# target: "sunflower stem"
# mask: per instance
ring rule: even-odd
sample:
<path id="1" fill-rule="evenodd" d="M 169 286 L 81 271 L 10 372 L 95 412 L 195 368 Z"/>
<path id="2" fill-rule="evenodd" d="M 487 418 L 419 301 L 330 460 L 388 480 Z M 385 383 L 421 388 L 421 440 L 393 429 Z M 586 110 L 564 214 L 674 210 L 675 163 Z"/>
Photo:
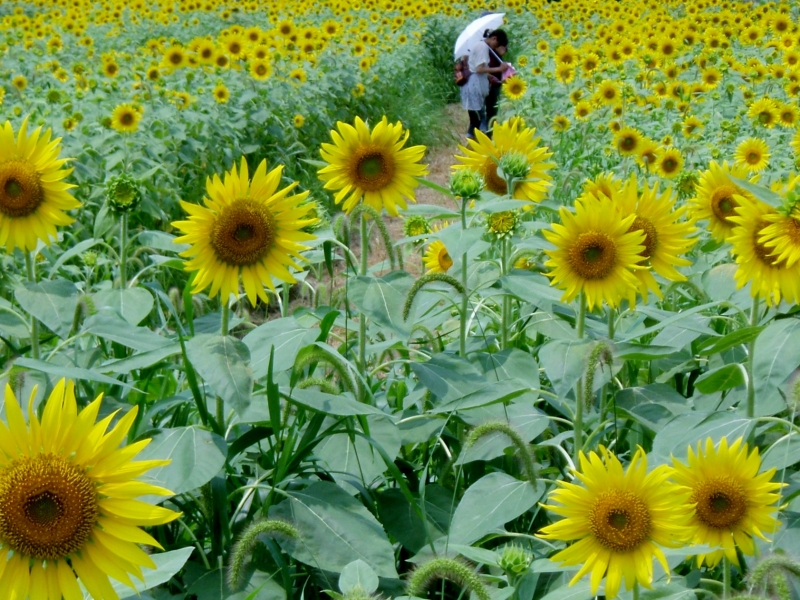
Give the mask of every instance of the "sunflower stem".
<path id="1" fill-rule="evenodd" d="M 501 327 L 501 349 L 508 348 L 509 332 L 509 326 L 511 307 L 511 299 L 508 294 L 504 294 L 502 300 Z M 506 275 L 508 271 L 508 260 L 510 241 L 506 236 L 501 242 L 501 274 Z"/>
<path id="2" fill-rule="evenodd" d="M 290 285 L 284 282 L 281 290 L 282 294 L 281 311 L 281 318 L 288 316 L 288 312 L 290 292 Z"/>
<path id="3" fill-rule="evenodd" d="M 633 600 L 639 600 L 640 596 L 640 591 L 638 581 L 635 581 L 633 587 L 632 594 Z"/>
<path id="4" fill-rule="evenodd" d="M 576 392 L 576 408 L 573 426 L 574 428 L 574 447 L 573 449 L 574 459 L 577 465 L 583 445 L 583 417 L 584 395 L 584 379 L 582 376 L 577 383 Z M 579 310 L 576 323 L 576 331 L 578 339 L 583 339 L 585 327 L 586 303 L 585 293 L 581 291 L 579 303 Z"/>
<path id="5" fill-rule="evenodd" d="M 361 253 L 360 276 L 366 276 L 368 271 L 369 245 L 367 234 L 367 225 L 366 216 L 362 213 L 360 219 L 360 233 Z M 359 363 L 362 374 L 367 374 L 366 343 L 366 328 L 367 324 L 366 315 L 362 312 L 359 313 L 359 335 L 358 339 L 359 345 Z"/>
<path id="6" fill-rule="evenodd" d="M 467 276 L 467 254 L 465 251 L 461 258 L 461 281 L 463 290 L 462 297 L 460 315 L 459 342 L 459 353 L 461 357 L 466 358 L 467 321 L 468 305 Z M 467 225 L 466 213 L 468 198 L 461 197 L 461 217 L 462 231 L 466 231 Z"/>
<path id="7" fill-rule="evenodd" d="M 748 349 L 748 356 L 746 368 L 747 372 L 747 418 L 754 418 L 755 398 L 755 391 L 753 373 L 754 375 L 754 355 L 756 339 L 750 341 Z M 754 327 L 758 324 L 759 306 L 759 296 L 754 296 L 750 314 L 750 326 Z"/>
<path id="8" fill-rule="evenodd" d="M 728 600 L 731 596 L 731 564 L 727 556 L 723 556 L 723 564 L 722 568 L 723 572 L 723 600 Z"/>
<path id="9" fill-rule="evenodd" d="M 31 349 L 32 357 L 37 360 L 40 358 L 39 337 L 39 321 L 31 314 Z M 26 268 L 28 281 L 34 285 L 36 282 L 35 264 L 32 252 L 25 252 Z"/>
<path id="10" fill-rule="evenodd" d="M 230 310 L 227 299 L 221 301 L 221 335 L 228 336 L 230 314 Z"/>
<path id="11" fill-rule="evenodd" d="M 127 213 L 123 213 L 120 217 L 120 246 L 119 259 L 120 281 L 120 288 L 124 290 L 127 286 L 127 253 L 128 231 L 128 217 Z"/>

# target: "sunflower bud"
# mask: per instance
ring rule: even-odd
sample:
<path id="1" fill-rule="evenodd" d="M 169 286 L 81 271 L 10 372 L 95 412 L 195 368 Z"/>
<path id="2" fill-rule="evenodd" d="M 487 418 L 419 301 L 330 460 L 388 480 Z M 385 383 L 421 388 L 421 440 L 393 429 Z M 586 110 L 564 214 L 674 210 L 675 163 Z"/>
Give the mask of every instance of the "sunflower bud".
<path id="1" fill-rule="evenodd" d="M 84 265 L 88 267 L 94 267 L 97 263 L 98 256 L 97 252 L 89 250 L 85 252 L 81 255 L 81 259 Z"/>
<path id="2" fill-rule="evenodd" d="M 512 151 L 503 155 L 500 160 L 500 167 L 506 179 L 522 179 L 526 177 L 530 169 L 526 155 L 519 152 Z"/>
<path id="3" fill-rule="evenodd" d="M 465 199 L 477 198 L 483 188 L 484 184 L 482 177 L 473 171 L 466 169 L 459 169 L 450 177 L 450 190 L 453 195 L 460 198 Z"/>
<path id="4" fill-rule="evenodd" d="M 411 237 L 429 234 L 431 231 L 431 226 L 427 219 L 421 215 L 414 215 L 404 220 L 404 237 Z"/>
<path id="5" fill-rule="evenodd" d="M 518 577 L 527 571 L 532 561 L 533 556 L 523 548 L 514 544 L 505 547 L 499 561 L 499 566 L 511 577 Z"/>
<path id="6" fill-rule="evenodd" d="M 131 212 L 137 207 L 141 199 L 141 195 L 138 182 L 126 174 L 113 177 L 106 183 L 106 196 L 110 207 L 115 211 L 119 213 Z"/>
<path id="7" fill-rule="evenodd" d="M 519 217 L 516 211 L 510 210 L 492 213 L 487 216 L 486 225 L 488 233 L 495 236 L 498 240 L 513 236 L 519 225 Z"/>

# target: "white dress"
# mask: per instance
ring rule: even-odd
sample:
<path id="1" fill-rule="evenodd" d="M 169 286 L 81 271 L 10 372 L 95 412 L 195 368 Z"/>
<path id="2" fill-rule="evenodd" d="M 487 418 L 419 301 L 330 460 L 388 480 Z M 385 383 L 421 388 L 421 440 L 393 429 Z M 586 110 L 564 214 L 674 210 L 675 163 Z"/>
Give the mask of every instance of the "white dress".
<path id="1" fill-rule="evenodd" d="M 471 74 L 466 84 L 461 87 L 461 98 L 463 109 L 478 111 L 483 109 L 485 105 L 485 99 L 489 92 L 490 87 L 487 73 L 477 73 L 476 70 L 480 65 L 487 65 L 489 61 L 489 46 L 483 41 L 478 41 L 470 50 L 468 57 L 468 64 Z"/>

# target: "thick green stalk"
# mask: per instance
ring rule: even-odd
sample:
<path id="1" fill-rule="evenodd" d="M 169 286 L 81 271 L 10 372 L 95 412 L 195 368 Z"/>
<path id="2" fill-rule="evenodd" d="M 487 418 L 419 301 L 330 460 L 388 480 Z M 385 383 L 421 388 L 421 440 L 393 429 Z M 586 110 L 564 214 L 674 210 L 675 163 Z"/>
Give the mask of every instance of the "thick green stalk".
<path id="1" fill-rule="evenodd" d="M 290 292 L 291 288 L 290 284 L 284 282 L 281 290 L 282 294 L 281 311 L 281 318 L 288 316 L 288 312 L 290 299 Z"/>
<path id="2" fill-rule="evenodd" d="M 128 217 L 127 213 L 123 213 L 120 217 L 120 254 L 119 252 L 120 285 L 121 289 L 125 289 L 127 286 L 127 253 L 128 231 Z"/>
<path id="3" fill-rule="evenodd" d="M 467 253 L 462 254 L 461 267 L 461 273 L 463 290 L 460 314 L 460 326 L 459 349 L 460 356 L 466 358 L 467 321 L 468 305 L 467 270 Z M 466 231 L 467 226 L 466 211 L 468 198 L 461 198 L 461 217 L 462 231 Z"/>
<path id="4" fill-rule="evenodd" d="M 229 328 L 230 310 L 228 303 L 228 298 L 221 300 L 221 335 L 225 336 L 228 335 Z"/>
<path id="5" fill-rule="evenodd" d="M 754 375 L 754 355 L 756 339 L 754 339 L 749 343 L 748 350 L 748 357 L 746 367 L 748 379 L 747 380 L 747 415 L 750 419 L 754 417 L 755 399 L 755 391 L 753 373 Z M 759 304 L 759 296 L 754 297 L 750 315 L 750 326 L 754 327 L 758 324 Z"/>
<path id="6" fill-rule="evenodd" d="M 39 337 L 39 322 L 35 317 L 31 315 L 31 350 L 33 358 L 38 360 L 40 358 Z M 36 277 L 34 260 L 31 252 L 25 252 L 26 268 L 28 281 L 34 284 L 36 283 Z"/>
<path id="7" fill-rule="evenodd" d="M 509 324 L 511 317 L 511 299 L 508 294 L 504 294 L 502 300 L 501 327 L 501 349 L 507 348 L 509 339 Z M 506 275 L 509 269 L 508 260 L 508 256 L 510 248 L 510 239 L 504 238 L 501 243 L 501 274 Z"/>
<path id="8" fill-rule="evenodd" d="M 361 261 L 359 274 L 366 277 L 368 270 L 369 246 L 369 241 L 367 235 L 367 223 L 365 215 L 362 213 L 360 219 Z M 366 374 L 367 370 L 366 347 L 366 332 L 367 322 L 365 313 L 361 312 L 359 316 L 359 364 L 362 370 L 362 374 Z"/>
<path id="9" fill-rule="evenodd" d="M 723 600 L 728 600 L 731 596 L 731 565 L 729 559 L 724 555 L 722 569 L 723 567 Z"/>
<path id="10" fill-rule="evenodd" d="M 608 336 L 609 342 L 613 341 L 615 333 L 615 328 L 616 310 L 610 306 L 608 308 Z M 606 398 L 608 386 L 604 385 L 602 391 L 600 402 L 600 422 L 603 422 L 607 408 L 607 398 Z M 613 387 L 612 392 L 613 394 Z"/>
<path id="11" fill-rule="evenodd" d="M 576 392 L 576 408 L 574 421 L 573 425 L 574 429 L 574 447 L 573 451 L 575 463 L 578 464 L 579 457 L 583 444 L 583 417 L 584 395 L 584 379 L 582 376 L 577 383 Z M 585 293 L 582 292 L 579 301 L 580 305 L 576 325 L 576 332 L 579 340 L 584 337 L 586 306 L 586 300 Z"/>
<path id="12" fill-rule="evenodd" d="M 640 591 L 638 581 L 634 581 L 633 591 L 633 600 L 639 600 L 640 598 Z"/>

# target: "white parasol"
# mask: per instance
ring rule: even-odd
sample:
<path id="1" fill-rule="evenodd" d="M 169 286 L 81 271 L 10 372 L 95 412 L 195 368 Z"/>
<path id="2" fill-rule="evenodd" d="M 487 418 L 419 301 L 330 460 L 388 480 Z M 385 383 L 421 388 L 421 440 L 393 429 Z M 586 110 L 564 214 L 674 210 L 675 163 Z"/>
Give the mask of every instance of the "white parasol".
<path id="1" fill-rule="evenodd" d="M 504 13 L 492 13 L 477 19 L 469 24 L 459 36 L 455 44 L 454 55 L 457 58 L 468 54 L 471 48 L 479 41 L 484 39 L 484 34 L 500 27 L 504 21 Z"/>

